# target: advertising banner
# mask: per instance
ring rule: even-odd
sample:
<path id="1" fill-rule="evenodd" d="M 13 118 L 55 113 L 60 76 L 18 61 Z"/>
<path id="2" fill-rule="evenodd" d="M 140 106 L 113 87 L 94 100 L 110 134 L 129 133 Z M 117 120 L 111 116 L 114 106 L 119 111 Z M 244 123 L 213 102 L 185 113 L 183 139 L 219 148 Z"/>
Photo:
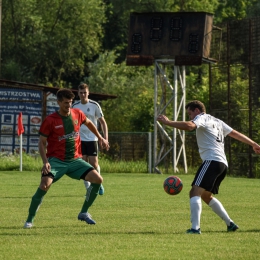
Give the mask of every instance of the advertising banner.
<path id="1" fill-rule="evenodd" d="M 19 151 L 19 138 L 17 134 L 18 118 L 20 111 L 22 114 L 22 121 L 24 128 L 24 132 L 22 138 L 23 150 L 28 153 L 38 151 L 38 131 L 41 124 L 42 123 L 43 93 L 41 90 L 36 90 L 17 88 L 0 88 L 0 93 L 0 152 L 6 152 L 11 153 Z"/>

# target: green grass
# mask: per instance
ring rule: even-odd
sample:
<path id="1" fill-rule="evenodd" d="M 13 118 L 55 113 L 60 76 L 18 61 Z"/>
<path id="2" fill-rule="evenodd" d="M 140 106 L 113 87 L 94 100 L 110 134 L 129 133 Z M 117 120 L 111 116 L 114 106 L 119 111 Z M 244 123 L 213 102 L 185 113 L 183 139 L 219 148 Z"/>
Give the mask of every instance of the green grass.
<path id="1" fill-rule="evenodd" d="M 188 194 L 193 175 L 180 175 L 184 185 L 182 192 L 176 196 L 167 195 L 163 190 L 162 186 L 163 180 L 168 176 L 155 174 L 113 174 L 103 173 L 105 191 L 105 195 L 97 198 L 90 211 L 97 224 L 91 226 L 77 220 L 77 216 L 83 202 L 85 190 L 83 183 L 65 177 L 51 187 L 43 202 L 34 222 L 35 226 L 30 230 L 22 228 L 27 216 L 28 207 L 31 199 L 39 183 L 40 177 L 39 172 L 0 171 L 1 187 L 0 207 L 1 211 L 0 230 L 0 259 L 34 259 L 50 260 L 65 259 L 104 259 L 108 260 L 121 259 L 164 259 L 259 259 L 260 253 L 259 241 L 260 237 L 260 210 L 259 206 L 260 188 L 260 180 L 228 177 L 224 180 L 217 198 L 221 200 L 231 217 L 241 228 L 235 233 L 227 233 L 225 223 L 215 215 L 207 205 L 203 204 L 201 223 L 202 235 L 191 235 L 185 234 L 185 230 L 190 228 Z"/>
<path id="2" fill-rule="evenodd" d="M 127 161 L 129 162 L 123 161 L 116 161 L 100 156 L 99 159 L 99 163 L 102 167 L 102 172 L 112 173 L 116 172 L 131 173 L 148 173 L 148 167 L 146 161 Z M 0 171 L 18 171 L 20 168 L 20 158 L 19 154 L 14 154 L 0 153 L 0 160 L 1 162 L 0 167 Z M 25 153 L 24 153 L 22 157 L 22 169 L 25 171 L 40 171 L 42 167 L 42 161 L 39 155 L 37 156 L 31 156 Z"/>

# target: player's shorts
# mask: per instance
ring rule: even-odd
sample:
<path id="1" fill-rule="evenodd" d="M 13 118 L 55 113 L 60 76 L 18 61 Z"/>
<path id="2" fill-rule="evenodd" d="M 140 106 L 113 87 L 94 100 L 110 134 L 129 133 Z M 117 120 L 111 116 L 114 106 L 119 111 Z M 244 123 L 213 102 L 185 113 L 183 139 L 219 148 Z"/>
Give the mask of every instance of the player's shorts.
<path id="1" fill-rule="evenodd" d="M 195 185 L 205 189 L 205 190 L 210 192 L 214 194 L 218 194 L 219 187 L 221 183 L 225 177 L 227 172 L 227 166 L 223 163 L 222 162 L 206 160 L 203 163 L 198 170 L 194 179 L 191 186 Z"/>
<path id="2" fill-rule="evenodd" d="M 51 170 L 49 175 L 52 179 L 53 177 L 53 183 L 57 181 L 66 174 L 69 178 L 80 180 L 82 175 L 85 174 L 85 175 L 89 172 L 94 169 L 92 166 L 81 158 L 69 161 L 63 161 L 53 157 L 48 159 L 49 162 L 51 166 Z"/>
<path id="3" fill-rule="evenodd" d="M 91 156 L 98 156 L 98 141 L 81 141 L 81 145 L 82 155 Z"/>

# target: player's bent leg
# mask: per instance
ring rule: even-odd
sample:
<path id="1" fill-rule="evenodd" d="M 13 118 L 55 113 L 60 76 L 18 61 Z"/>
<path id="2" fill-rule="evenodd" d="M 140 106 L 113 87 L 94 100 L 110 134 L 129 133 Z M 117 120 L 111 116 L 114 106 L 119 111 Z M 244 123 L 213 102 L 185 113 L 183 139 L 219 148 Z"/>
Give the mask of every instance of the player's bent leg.
<path id="1" fill-rule="evenodd" d="M 29 213 L 26 221 L 24 225 L 24 228 L 32 228 L 33 226 L 33 221 L 35 217 L 37 211 L 38 211 L 44 197 L 50 187 L 52 183 L 53 179 L 47 176 L 43 177 L 42 177 L 40 185 L 36 192 L 33 196 L 31 200 L 31 203 L 29 207 Z"/>
<path id="2" fill-rule="evenodd" d="M 103 179 L 101 175 L 95 170 L 92 170 L 88 172 L 85 177 L 85 181 L 89 181 L 92 185 L 93 183 L 95 184 L 99 184 L 101 185 L 103 181 Z"/>
<path id="3" fill-rule="evenodd" d="M 208 204 L 217 215 L 225 222 L 227 226 L 227 230 L 228 232 L 232 231 L 236 231 L 239 228 L 233 221 L 229 216 L 227 212 L 220 201 L 213 197 L 212 197 L 211 201 Z"/>
<path id="4" fill-rule="evenodd" d="M 31 228 L 33 225 L 33 221 L 35 217 L 36 213 L 38 210 L 42 202 L 43 198 L 47 192 L 48 191 L 41 190 L 39 187 L 36 192 L 33 196 L 31 200 L 31 203 L 29 209 L 29 213 L 26 221 L 24 225 L 24 228 Z"/>
<path id="5" fill-rule="evenodd" d="M 89 209 L 95 200 L 99 192 L 100 187 L 103 180 L 103 179 L 98 173 L 96 170 L 91 170 L 90 173 L 89 171 L 85 177 L 85 180 L 90 182 L 91 183 L 89 188 L 88 188 L 85 200 L 81 210 L 78 216 L 78 220 L 84 221 L 88 224 L 96 224 L 96 223 L 88 212 Z"/>
<path id="6" fill-rule="evenodd" d="M 46 193 L 46 191 L 44 191 L 38 188 L 36 192 L 33 196 L 31 200 L 31 203 L 29 209 L 29 213 L 26 221 L 24 225 L 24 228 L 32 228 L 33 224 L 33 221 L 35 217 L 36 213 L 38 210 L 42 202 L 43 198 Z"/>
<path id="7" fill-rule="evenodd" d="M 98 156 L 88 156 L 89 163 L 94 167 L 99 174 L 101 174 L 100 171 L 100 167 L 98 163 Z M 99 195 L 103 195 L 105 191 L 103 184 L 102 183 L 99 191 Z"/>

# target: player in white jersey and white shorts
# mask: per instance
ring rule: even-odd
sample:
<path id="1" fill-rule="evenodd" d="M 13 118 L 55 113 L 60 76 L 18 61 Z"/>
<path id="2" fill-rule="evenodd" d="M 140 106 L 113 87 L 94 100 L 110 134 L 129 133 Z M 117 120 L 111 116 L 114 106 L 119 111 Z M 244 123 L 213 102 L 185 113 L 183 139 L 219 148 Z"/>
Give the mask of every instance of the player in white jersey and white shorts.
<path id="1" fill-rule="evenodd" d="M 100 106 L 97 102 L 92 100 L 88 98 L 89 94 L 89 88 L 87 84 L 83 83 L 78 86 L 78 94 L 80 98 L 80 101 L 76 101 L 72 106 L 73 108 L 77 108 L 83 111 L 83 112 L 94 124 L 97 128 L 99 122 L 102 130 L 104 139 L 108 141 L 108 129 L 102 110 Z M 82 155 L 84 160 L 91 164 L 100 174 L 100 167 L 98 161 L 98 141 L 95 135 L 83 124 L 80 129 L 81 147 Z M 99 191 L 100 196 L 104 194 L 104 188 L 102 184 Z M 86 189 L 88 189 L 91 183 L 84 181 Z"/>
<path id="2" fill-rule="evenodd" d="M 221 202 L 214 197 L 213 194 L 218 194 L 219 187 L 222 181 L 226 176 L 228 164 L 224 150 L 224 137 L 229 136 L 253 147 L 254 151 L 259 154 L 260 152 L 260 146 L 252 140 L 246 136 L 233 129 L 221 120 L 207 114 L 204 104 L 199 101 L 195 100 L 188 103 L 185 107 L 191 121 L 171 121 L 164 115 L 159 115 L 157 119 L 160 122 L 164 124 L 181 130 L 185 130 L 189 131 L 196 130 L 196 137 L 200 155 L 203 162 L 199 168 L 192 183 L 192 187 L 190 191 L 190 206 L 192 227 L 185 232 L 189 234 L 201 234 L 200 225 L 200 220 L 202 209 L 201 199 L 212 208 L 213 211 L 224 221 L 227 226 L 227 232 L 235 231 L 239 228 L 229 216 Z"/>

